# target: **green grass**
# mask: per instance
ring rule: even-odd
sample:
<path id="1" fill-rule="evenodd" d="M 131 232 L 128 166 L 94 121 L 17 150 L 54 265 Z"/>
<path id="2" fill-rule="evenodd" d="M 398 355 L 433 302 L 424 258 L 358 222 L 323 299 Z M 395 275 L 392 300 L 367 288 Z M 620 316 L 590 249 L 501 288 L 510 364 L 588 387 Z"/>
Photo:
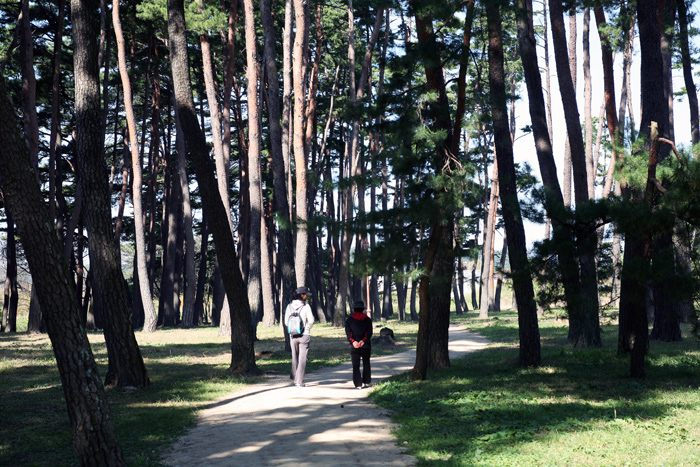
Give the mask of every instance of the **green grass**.
<path id="1" fill-rule="evenodd" d="M 194 425 L 197 412 L 229 393 L 261 379 L 233 377 L 226 372 L 230 364 L 230 337 L 219 337 L 217 328 L 206 327 L 197 329 L 163 329 L 151 334 L 137 332 L 136 336 L 149 373 L 151 385 L 143 390 L 130 391 L 114 388 L 107 388 L 110 409 L 121 446 L 129 466 L 157 466 L 161 452 Z M 59 376 L 48 337 L 17 333 L 0 335 L 0 465 L 61 467 L 79 465 L 72 445 L 69 422 Z M 317 324 L 313 329 L 307 372 L 349 359 L 344 330 Z M 289 371 L 291 356 L 285 350 L 280 328 L 268 329 L 259 326 L 256 347 L 257 365 L 268 375 L 285 374 Z M 397 341 L 396 347 L 383 349 L 377 346 L 373 349 L 375 355 L 401 351 L 414 347 L 417 324 L 390 321 L 384 325 L 393 328 Z M 102 333 L 90 333 L 89 337 L 102 375 L 106 372 L 107 356 Z"/>
<path id="2" fill-rule="evenodd" d="M 647 378 L 641 381 L 629 378 L 629 358 L 616 356 L 617 327 L 609 324 L 602 327 L 604 346 L 599 349 L 574 350 L 566 341 L 567 326 L 553 319 L 541 319 L 542 367 L 535 369 L 518 368 L 517 317 L 512 313 L 502 313 L 496 318 L 481 322 L 471 313 L 461 321 L 466 327 L 491 339 L 493 344 L 488 348 L 451 362 L 450 368 L 430 372 L 427 382 L 411 382 L 403 375 L 378 386 L 371 395 L 377 403 L 391 410 L 398 427 L 395 433 L 401 445 L 418 458 L 418 466 L 614 466 L 637 465 L 662 466 L 698 466 L 700 460 L 700 345 L 685 332 L 683 343 L 652 343 L 647 363 Z"/>

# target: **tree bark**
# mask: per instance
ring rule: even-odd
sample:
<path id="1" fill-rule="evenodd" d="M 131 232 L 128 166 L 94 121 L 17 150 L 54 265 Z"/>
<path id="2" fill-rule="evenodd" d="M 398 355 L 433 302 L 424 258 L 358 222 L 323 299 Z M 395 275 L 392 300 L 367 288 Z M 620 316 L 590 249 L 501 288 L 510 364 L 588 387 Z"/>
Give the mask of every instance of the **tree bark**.
<path id="1" fill-rule="evenodd" d="M 6 213 L 7 223 L 6 266 L 6 274 L 4 290 L 2 313 L 2 321 L 0 331 L 5 332 L 16 332 L 17 328 L 16 324 L 17 318 L 18 293 L 17 284 L 17 256 L 15 234 L 14 221 L 11 214 L 8 209 Z"/>
<path id="2" fill-rule="evenodd" d="M 171 63 L 176 105 L 186 139 L 187 152 L 193 160 L 206 217 L 210 223 L 218 256 L 227 260 L 221 266 L 222 278 L 231 304 L 232 340 L 232 361 L 230 369 L 232 372 L 255 373 L 259 371 L 255 363 L 253 340 L 249 306 L 244 284 L 240 273 L 231 230 L 229 226 L 227 211 L 219 196 L 205 138 L 197 120 L 189 78 L 189 67 L 185 33 L 184 0 L 168 0 L 168 30 L 170 42 Z"/>
<path id="3" fill-rule="evenodd" d="M 294 96 L 292 141 L 296 173 L 296 232 L 295 265 L 296 281 L 298 285 L 305 285 L 307 281 L 308 245 L 309 240 L 308 225 L 307 172 L 307 156 L 304 139 L 306 76 L 307 67 L 306 58 L 309 36 L 309 3 L 302 0 L 293 0 L 295 25 L 296 25 L 293 50 L 293 91 Z"/>
<path id="4" fill-rule="evenodd" d="M 585 151 L 585 158 L 587 170 L 587 181 L 588 195 L 589 199 L 595 199 L 595 186 L 596 172 L 594 171 L 593 152 L 593 133 L 592 110 L 592 90 L 590 60 L 590 8 L 586 7 L 584 11 L 583 29 L 582 33 L 583 39 L 583 66 L 584 88 L 584 101 Z"/>
<path id="5" fill-rule="evenodd" d="M 274 209 L 279 231 L 278 235 L 281 276 L 281 288 L 280 313 L 291 301 L 293 292 L 296 288 L 296 278 L 294 260 L 294 243 L 290 213 L 287 182 L 287 173 L 283 145 L 283 135 L 282 116 L 279 104 L 279 81 L 275 56 L 275 33 L 271 13 L 270 0 L 260 0 L 261 17 L 264 33 L 264 62 L 268 94 L 267 103 L 270 132 L 270 150 L 272 157 L 272 161 L 274 196 Z"/>
<path id="6" fill-rule="evenodd" d="M 493 257 L 492 253 L 493 249 L 493 240 L 496 216 L 495 215 L 498 205 L 498 164 L 495 157 L 493 165 L 493 169 L 492 180 L 487 212 L 485 217 L 486 223 L 484 230 L 485 234 L 484 239 L 484 245 L 482 251 L 482 269 L 480 279 L 481 299 L 480 303 L 479 316 L 480 319 L 488 319 L 491 293 L 491 283 L 489 279 Z"/>
<path id="7" fill-rule="evenodd" d="M 644 359 L 648 345 L 648 330 L 647 316 L 644 301 L 648 267 L 645 248 L 645 233 L 636 225 L 625 228 L 625 252 L 621 278 L 620 307 L 620 322 L 618 338 L 618 354 L 630 352 L 631 356 L 630 372 L 633 377 L 645 377 Z M 658 27 L 658 13 L 657 2 L 653 0 L 638 0 L 636 8 L 639 31 L 641 55 L 641 78 L 642 118 L 639 138 L 645 138 L 644 151 L 651 149 L 651 122 L 657 122 L 659 134 L 664 134 L 664 128 L 668 120 L 668 107 L 663 93 L 658 91 L 663 88 L 663 63 L 660 34 Z M 641 195 L 639 191 L 627 186 L 623 186 L 623 194 L 634 203 L 640 203 Z"/>
<path id="8" fill-rule="evenodd" d="M 261 231 L 263 214 L 261 170 L 260 159 L 260 106 L 258 96 L 258 77 L 257 47 L 255 33 L 254 8 L 253 0 L 243 0 L 246 53 L 246 67 L 248 126 L 248 183 L 250 206 L 249 216 L 250 222 L 249 243 L 250 253 L 248 257 L 249 267 L 247 286 L 248 301 L 252 318 L 256 320 L 262 306 L 261 261 Z"/>
<path id="9" fill-rule="evenodd" d="M 583 139 L 581 132 L 578 108 L 576 101 L 575 89 L 570 68 L 569 56 L 565 46 L 566 41 L 561 0 L 551 0 L 550 5 L 550 18 L 552 26 L 552 35 L 558 74 L 558 78 L 572 158 L 574 181 L 575 200 L 577 209 L 584 207 L 589 200 L 587 172 Z M 578 259 L 580 271 L 581 291 L 579 295 L 581 310 L 580 316 L 570 316 L 570 338 L 576 346 L 587 347 L 599 347 L 601 343 L 598 310 L 597 274 L 594 255 L 597 238 L 593 222 L 585 219 L 576 223 L 576 243 L 579 250 Z"/>
<path id="10" fill-rule="evenodd" d="M 453 242 L 453 227 L 455 206 L 445 197 L 446 191 L 437 190 L 432 200 L 434 207 L 431 219 L 432 227 L 423 265 L 424 273 L 420 279 L 419 294 L 420 305 L 419 326 L 415 364 L 412 374 L 413 379 L 424 380 L 427 376 L 427 368 L 446 367 L 450 365 L 447 349 L 451 285 L 454 261 Z M 445 79 L 437 46 L 432 17 L 417 5 L 413 5 L 416 10 L 416 32 L 428 89 L 437 94 L 437 99 L 428 106 L 433 125 L 433 130 L 443 135 L 441 141 L 436 141 L 431 163 L 434 174 L 450 179 L 454 168 L 454 156 L 452 152 L 453 126 L 450 116 Z"/>
<path id="11" fill-rule="evenodd" d="M 700 143 L 700 113 L 698 109 L 698 100 L 696 87 L 693 79 L 691 59 L 689 50 L 688 29 L 687 6 L 685 0 L 676 0 L 678 12 L 680 46 L 684 80 L 690 111 L 691 139 L 693 145 Z"/>
<path id="12" fill-rule="evenodd" d="M 144 316 L 149 319 L 144 326 L 144 331 L 151 332 L 155 330 L 155 323 L 151 321 L 156 315 L 153 303 L 146 261 L 146 248 L 144 218 L 142 200 L 142 177 L 141 158 L 137 139 L 135 118 L 132 101 L 131 85 L 127 69 L 124 41 L 120 18 L 119 0 L 113 0 L 112 9 L 112 17 L 117 44 L 119 69 L 123 89 L 124 103 L 131 149 L 132 183 L 132 200 L 134 212 L 134 221 L 137 270 L 140 300 L 144 310 Z"/>
<path id="13" fill-rule="evenodd" d="M 113 240 L 110 197 L 105 174 L 103 137 L 101 121 L 99 79 L 97 64 L 97 40 L 96 21 L 97 3 L 93 0 L 71 0 L 71 14 L 73 29 L 74 51 L 76 133 L 75 137 L 79 176 L 83 195 L 89 200 L 84 209 L 85 224 L 89 234 L 89 250 L 92 270 L 94 274 L 93 293 L 104 308 L 104 331 L 109 361 L 105 384 L 109 385 L 145 387 L 149 384 L 147 373 L 132 327 L 125 285 Z"/>
<path id="14" fill-rule="evenodd" d="M 51 339 L 65 397 L 75 449 L 82 465 L 126 465 L 115 432 L 106 396 L 98 372 L 86 333 L 80 321 L 79 307 L 74 295 L 73 284 L 55 229 L 43 200 L 26 146 L 22 140 L 15 115 L 11 110 L 16 107 L 9 101 L 4 79 L 0 76 L 0 148 L 0 174 L 4 198 L 17 223 L 19 233 L 27 258 L 42 309 L 46 310 L 45 317 L 48 334 Z M 80 16 L 86 12 L 80 2 L 74 2 L 73 9 L 74 26 L 80 26 Z"/>
<path id="15" fill-rule="evenodd" d="M 509 134 L 507 111 L 501 23 L 498 5 L 488 2 L 486 8 L 489 38 L 488 52 L 490 97 L 494 130 L 494 141 L 496 148 L 503 215 L 506 228 L 511 267 L 513 274 L 513 286 L 518 309 L 520 348 L 519 364 L 524 367 L 538 366 L 541 360 L 539 332 L 532 280 L 530 274 L 525 234 L 518 201 L 512 145 Z"/>

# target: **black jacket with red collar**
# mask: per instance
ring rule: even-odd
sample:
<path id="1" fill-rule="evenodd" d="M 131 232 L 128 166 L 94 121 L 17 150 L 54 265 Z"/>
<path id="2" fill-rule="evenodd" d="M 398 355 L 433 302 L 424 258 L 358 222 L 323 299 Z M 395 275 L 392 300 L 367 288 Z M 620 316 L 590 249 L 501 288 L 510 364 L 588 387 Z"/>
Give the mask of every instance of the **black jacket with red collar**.
<path id="1" fill-rule="evenodd" d="M 351 346 L 354 341 L 364 341 L 363 348 L 371 348 L 372 325 L 372 321 L 369 316 L 362 312 L 355 312 L 346 320 L 345 329 L 348 340 Z"/>

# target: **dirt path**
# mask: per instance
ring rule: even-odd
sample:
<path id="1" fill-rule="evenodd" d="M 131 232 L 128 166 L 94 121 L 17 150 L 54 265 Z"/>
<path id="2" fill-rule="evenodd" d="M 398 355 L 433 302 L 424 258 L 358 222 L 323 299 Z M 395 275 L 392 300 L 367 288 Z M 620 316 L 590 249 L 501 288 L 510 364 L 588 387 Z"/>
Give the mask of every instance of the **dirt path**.
<path id="1" fill-rule="evenodd" d="M 367 390 L 356 390 L 351 381 L 351 367 L 349 362 L 335 367 L 321 369 L 306 375 L 306 387 L 295 387 L 287 377 L 277 377 L 236 392 L 214 403 L 199 414 L 197 426 L 179 439 L 162 459 L 168 466 L 335 466 L 351 465 L 378 466 L 413 466 L 416 459 L 404 453 L 390 432 L 391 422 L 385 411 L 371 403 L 367 396 Z M 415 350 L 398 354 L 372 358 L 373 383 L 412 369 L 415 361 Z M 452 324 L 450 328 L 450 358 L 457 358 L 471 351 L 485 347 L 489 341 Z"/>

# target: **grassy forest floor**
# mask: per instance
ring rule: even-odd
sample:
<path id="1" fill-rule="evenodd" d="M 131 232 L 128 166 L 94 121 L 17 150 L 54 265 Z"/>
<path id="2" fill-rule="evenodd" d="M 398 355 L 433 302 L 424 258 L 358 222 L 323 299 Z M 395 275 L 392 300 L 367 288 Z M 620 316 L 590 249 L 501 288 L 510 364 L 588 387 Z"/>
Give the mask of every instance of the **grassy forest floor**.
<path id="1" fill-rule="evenodd" d="M 683 466 L 700 465 L 700 345 L 684 327 L 684 340 L 679 343 L 651 343 L 646 380 L 633 380 L 628 377 L 628 357 L 616 357 L 617 326 L 605 320 L 602 327 L 604 346 L 600 349 L 574 350 L 566 341 L 567 327 L 553 317 L 540 319 L 543 367 L 525 370 L 517 367 L 517 318 L 513 312 L 503 312 L 481 321 L 472 313 L 452 319 L 493 341 L 489 348 L 452 362 L 451 368 L 430 372 L 428 381 L 412 383 L 402 376 L 377 386 L 372 393 L 375 402 L 391 410 L 398 425 L 397 440 L 423 465 L 488 466 L 613 466 L 634 465 Z M 230 361 L 230 339 L 218 336 L 218 329 L 208 327 L 190 330 L 166 329 L 150 334 L 136 333 L 153 384 L 136 392 L 108 387 L 107 392 L 120 443 L 130 466 L 156 466 L 161 452 L 195 423 L 195 414 L 210 402 L 257 380 L 231 377 L 225 373 Z M 0 465 L 76 466 L 65 403 L 48 337 L 19 333 L 0 337 Z M 343 330 L 317 324 L 309 360 L 309 371 L 347 359 Z M 283 349 L 280 329 L 258 328 L 256 351 L 260 368 L 271 375 L 287 373 L 290 357 Z M 392 321 L 385 324 L 394 330 L 399 346 L 386 352 L 402 351 L 414 346 L 418 324 Z M 106 351 L 101 333 L 89 333 L 102 375 L 106 369 Z"/>
<path id="2" fill-rule="evenodd" d="M 506 311 L 482 322 L 470 314 L 460 321 L 471 331 L 479 333 L 493 342 L 490 347 L 453 362 L 450 368 L 429 373 L 429 381 L 411 383 L 404 375 L 380 386 L 371 394 L 377 404 L 392 410 L 394 420 L 400 427 L 394 434 L 418 460 L 418 466 L 628 466 L 699 466 L 700 459 L 700 346 L 688 327 L 683 327 L 684 341 L 675 343 L 651 342 L 646 365 L 647 376 L 643 381 L 629 378 L 629 356 L 616 356 L 617 325 L 604 320 L 602 328 L 603 348 L 575 350 L 566 340 L 568 327 L 556 319 L 541 319 L 542 367 L 535 369 L 518 369 L 517 315 Z"/>

